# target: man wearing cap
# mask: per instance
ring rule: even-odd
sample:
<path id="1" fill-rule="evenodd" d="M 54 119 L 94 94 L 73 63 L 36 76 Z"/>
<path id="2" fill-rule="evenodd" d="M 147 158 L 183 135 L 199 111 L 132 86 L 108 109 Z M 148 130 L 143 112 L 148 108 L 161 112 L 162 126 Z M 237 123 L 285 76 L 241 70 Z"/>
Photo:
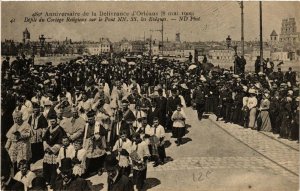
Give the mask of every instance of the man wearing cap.
<path id="1" fill-rule="evenodd" d="M 72 143 L 73 142 L 77 139 L 83 137 L 84 129 L 86 123 L 83 118 L 78 115 L 78 111 L 76 107 L 72 107 L 71 109 L 72 113 L 72 117 L 70 118 L 66 118 L 63 124 L 61 124 L 66 133 Z"/>
<path id="2" fill-rule="evenodd" d="M 31 162 L 34 163 L 39 160 L 42 159 L 44 154 L 43 149 L 43 140 L 42 140 L 44 132 L 45 132 L 48 125 L 47 119 L 45 117 L 40 111 L 40 105 L 34 102 L 33 105 L 33 114 L 29 117 L 28 124 L 29 124 L 31 128 L 31 132 L 32 136 L 31 137 L 31 144 L 32 158 Z"/>
<path id="3" fill-rule="evenodd" d="M 61 172 L 61 176 L 62 178 L 56 181 L 54 188 L 54 190 L 61 191 L 72 191 L 70 190 L 79 191 L 86 191 L 91 190 L 88 184 L 87 180 L 85 180 L 81 178 L 74 175 L 72 169 L 72 160 L 69 158 L 63 158 L 61 162 L 61 167 L 60 165 L 59 169 Z"/>
<path id="4" fill-rule="evenodd" d="M 30 141 L 31 135 L 30 131 L 31 131 L 30 125 L 22 120 L 22 113 L 18 111 L 13 114 L 14 121 L 15 121 L 14 125 L 10 128 L 6 135 L 7 139 L 7 141 L 5 147 L 9 154 L 11 160 L 14 165 L 15 171 L 16 172 L 17 167 L 17 163 L 24 159 L 28 161 L 29 160 L 31 159 L 32 155 L 31 150 L 31 146 Z"/>
<path id="5" fill-rule="evenodd" d="M 102 174 L 102 170 L 106 153 L 106 148 L 107 148 L 105 136 L 106 132 L 104 127 L 100 124 L 95 122 L 95 112 L 92 110 L 87 113 L 88 120 L 86 124 L 84 134 L 83 145 L 84 149 L 86 149 L 87 153 L 86 164 L 87 172 L 87 176 L 96 174 L 97 172 L 99 176 L 100 175 Z"/>
<path id="6" fill-rule="evenodd" d="M 123 175 L 125 174 L 120 173 L 120 171 L 117 164 L 118 164 L 118 162 L 115 157 L 114 155 L 107 155 L 107 156 L 105 160 L 105 168 L 107 172 L 108 176 L 108 191 L 133 191 L 134 189 L 133 184 L 129 178 L 130 177 Z"/>
<path id="7" fill-rule="evenodd" d="M 44 135 L 43 140 L 44 152 L 45 152 L 43 160 L 43 176 L 50 187 L 52 189 L 54 185 L 56 180 L 57 174 L 57 161 L 58 153 L 62 145 L 62 140 L 65 135 L 66 137 L 66 134 L 62 127 L 57 123 L 57 116 L 54 110 L 50 110 L 52 111 L 48 113 L 48 119 L 50 123 L 50 126 L 46 131 Z"/>

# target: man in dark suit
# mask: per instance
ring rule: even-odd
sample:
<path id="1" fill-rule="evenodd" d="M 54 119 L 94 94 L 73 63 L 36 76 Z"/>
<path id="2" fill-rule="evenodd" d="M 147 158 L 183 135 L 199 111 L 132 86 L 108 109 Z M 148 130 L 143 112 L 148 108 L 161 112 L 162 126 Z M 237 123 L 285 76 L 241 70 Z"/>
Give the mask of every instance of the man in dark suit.
<path id="1" fill-rule="evenodd" d="M 284 78 L 284 74 L 281 70 L 281 68 L 278 68 L 278 70 L 275 74 L 275 79 L 277 86 L 281 86 L 279 85 L 283 82 Z"/>
<path id="2" fill-rule="evenodd" d="M 120 172 L 118 166 L 117 167 L 118 161 L 117 162 L 116 157 L 113 155 L 107 155 L 106 158 L 105 164 L 105 168 L 108 174 L 108 191 L 133 191 L 134 189 L 133 184 L 129 178 L 129 177 L 124 175 L 121 173 Z"/>
<path id="3" fill-rule="evenodd" d="M 10 191 L 23 191 L 24 189 L 24 184 L 16 180 L 11 177 L 11 169 L 10 169 L 8 161 L 2 161 L 1 168 L 1 190 Z"/>
<path id="4" fill-rule="evenodd" d="M 292 86 L 293 85 L 296 85 L 296 74 L 293 70 L 292 72 L 292 68 L 290 66 L 289 69 L 285 74 L 285 77 L 286 81 L 290 82 Z"/>
<path id="5" fill-rule="evenodd" d="M 257 58 L 255 62 L 255 73 L 258 74 L 260 70 L 260 56 L 257 56 Z"/>
<path id="6" fill-rule="evenodd" d="M 156 98 L 156 105 L 159 109 L 159 116 L 158 116 L 160 124 L 164 127 L 166 127 L 166 122 L 167 106 L 167 98 L 163 96 L 163 91 L 162 89 L 158 89 L 158 92 L 159 96 L 160 97 Z"/>
<path id="7" fill-rule="evenodd" d="M 72 162 L 71 158 L 65 158 L 61 160 L 61 167 L 59 167 L 59 169 L 61 172 L 61 179 L 58 179 L 56 183 L 55 184 L 54 190 L 60 191 L 67 190 L 86 191 L 91 190 L 89 186 L 88 185 L 87 181 L 79 177 L 75 177 L 73 174 L 72 166 Z"/>
<path id="8" fill-rule="evenodd" d="M 31 144 L 32 158 L 30 162 L 34 163 L 39 160 L 43 158 L 44 154 L 43 144 L 42 139 L 42 132 L 45 131 L 48 126 L 48 122 L 44 115 L 40 112 L 40 105 L 34 102 L 33 103 L 33 113 L 29 118 L 28 123 L 31 127 L 31 130 L 33 135 L 31 138 Z"/>
<path id="9" fill-rule="evenodd" d="M 181 102 L 181 101 L 178 95 L 177 89 L 173 89 L 171 90 L 172 96 L 168 98 L 167 103 L 167 112 L 166 117 L 167 115 L 167 121 L 168 121 L 166 125 L 167 129 L 171 130 L 172 128 L 172 124 L 171 117 L 173 113 L 177 108 L 177 105 L 182 103 Z"/>
<path id="10" fill-rule="evenodd" d="M 123 100 L 122 103 L 122 110 L 123 118 L 121 124 L 120 132 L 125 131 L 126 131 L 127 137 L 130 137 L 131 135 L 131 130 L 130 130 L 132 126 L 134 120 L 135 122 L 136 118 L 132 110 L 130 109 L 128 104 L 129 104 L 127 100 Z"/>
<path id="11" fill-rule="evenodd" d="M 6 71 L 8 71 L 10 67 L 10 57 L 5 57 L 7 58 L 3 61 L 1 66 L 2 76 L 4 76 Z"/>
<path id="12" fill-rule="evenodd" d="M 200 119 L 201 121 L 203 116 L 205 104 L 205 93 L 203 89 L 203 87 L 204 86 L 200 85 L 199 86 L 198 85 L 193 93 L 193 98 L 195 106 L 197 111 L 199 121 Z"/>

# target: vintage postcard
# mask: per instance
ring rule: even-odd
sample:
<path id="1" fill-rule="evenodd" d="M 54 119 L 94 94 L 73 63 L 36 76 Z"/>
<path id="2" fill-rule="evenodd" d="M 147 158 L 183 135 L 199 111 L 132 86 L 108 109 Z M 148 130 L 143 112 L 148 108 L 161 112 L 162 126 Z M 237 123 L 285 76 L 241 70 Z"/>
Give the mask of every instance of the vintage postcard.
<path id="1" fill-rule="evenodd" d="M 300 25 L 300 3 L 296 1 L 228 1 L 101 1 L 3 1 L 1 7 L 1 190 L 94 190 L 125 191 L 142 190 L 183 191 L 221 190 L 294 191 L 299 190 L 299 129 Z"/>

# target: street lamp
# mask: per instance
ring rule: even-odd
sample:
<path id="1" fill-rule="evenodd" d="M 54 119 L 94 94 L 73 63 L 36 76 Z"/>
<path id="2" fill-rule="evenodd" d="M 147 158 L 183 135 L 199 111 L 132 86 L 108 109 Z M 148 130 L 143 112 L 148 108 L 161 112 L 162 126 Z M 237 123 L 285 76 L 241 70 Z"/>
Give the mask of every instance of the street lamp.
<path id="1" fill-rule="evenodd" d="M 232 46 L 231 43 L 231 39 L 229 34 L 228 37 L 226 39 L 227 48 L 233 48 L 235 52 L 235 56 L 234 54 L 235 58 L 234 65 L 234 73 L 238 72 L 237 71 L 237 65 L 236 61 L 237 51 L 237 45 Z"/>

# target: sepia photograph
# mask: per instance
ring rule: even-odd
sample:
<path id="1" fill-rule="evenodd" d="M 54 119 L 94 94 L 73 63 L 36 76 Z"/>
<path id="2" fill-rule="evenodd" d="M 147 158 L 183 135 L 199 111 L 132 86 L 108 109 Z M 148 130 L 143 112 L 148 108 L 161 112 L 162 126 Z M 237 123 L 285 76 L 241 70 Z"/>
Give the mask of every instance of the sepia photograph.
<path id="1" fill-rule="evenodd" d="M 299 93 L 300 63 L 300 1 L 1 1 L 1 190 L 10 191 L 212 191 L 299 191 L 299 123 L 300 97 Z"/>

